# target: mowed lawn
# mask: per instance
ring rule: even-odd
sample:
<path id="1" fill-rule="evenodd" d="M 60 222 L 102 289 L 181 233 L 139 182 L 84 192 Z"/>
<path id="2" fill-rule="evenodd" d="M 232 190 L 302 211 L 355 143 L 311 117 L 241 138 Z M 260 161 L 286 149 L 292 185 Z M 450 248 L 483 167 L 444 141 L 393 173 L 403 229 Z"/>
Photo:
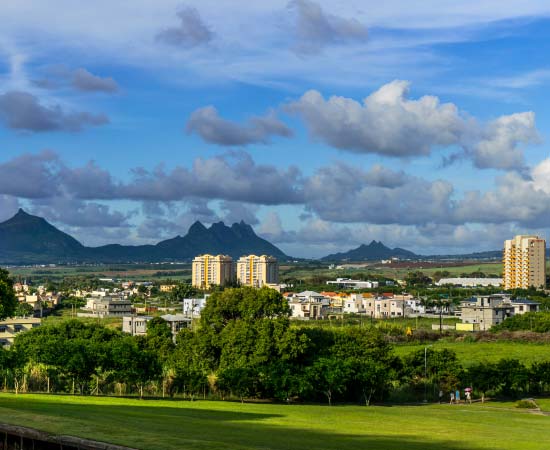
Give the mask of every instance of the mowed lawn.
<path id="1" fill-rule="evenodd" d="M 216 449 L 299 450 L 319 449 L 324 450 L 363 449 L 376 450 L 462 450 L 488 449 L 547 450 L 550 446 L 550 417 L 531 414 L 526 411 L 477 405 L 377 406 L 366 407 L 352 406 L 278 405 L 199 401 L 140 400 L 42 395 L 26 395 L 0 394 L 0 422 L 16 424 L 33 427 L 57 434 L 74 435 L 147 450 L 164 449 L 182 450 L 191 449 L 212 450 Z"/>
<path id="2" fill-rule="evenodd" d="M 506 358 L 516 359 L 529 366 L 534 362 L 546 361 L 550 361 L 550 345 L 546 344 L 521 342 L 500 341 L 496 342 L 435 342 L 429 349 L 440 350 L 446 348 L 456 352 L 458 359 L 465 368 L 478 363 L 489 362 L 497 362 L 501 359 Z M 402 357 L 417 350 L 423 350 L 427 345 L 419 344 L 412 345 L 395 345 L 394 350 L 397 355 Z"/>

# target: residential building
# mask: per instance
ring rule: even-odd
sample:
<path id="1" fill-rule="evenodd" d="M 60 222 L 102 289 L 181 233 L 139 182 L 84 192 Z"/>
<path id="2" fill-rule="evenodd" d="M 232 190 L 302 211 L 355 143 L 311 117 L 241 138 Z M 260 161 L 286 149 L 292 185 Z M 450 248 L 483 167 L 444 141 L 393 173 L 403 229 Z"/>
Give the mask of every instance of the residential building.
<path id="1" fill-rule="evenodd" d="M 194 318 L 200 317 L 200 315 L 206 304 L 207 299 L 210 295 L 205 295 L 204 298 L 187 298 L 183 300 L 183 312 L 184 316 Z"/>
<path id="2" fill-rule="evenodd" d="M 540 303 L 527 299 L 515 299 L 510 302 L 513 307 L 514 305 L 514 315 L 520 314 L 524 314 L 530 312 L 538 312 L 540 309 Z"/>
<path id="3" fill-rule="evenodd" d="M 408 316 L 413 315 L 417 316 L 418 315 L 422 315 L 426 314 L 426 309 L 425 307 L 419 299 L 411 298 L 405 300 L 405 315 Z"/>
<path id="4" fill-rule="evenodd" d="M 181 314 L 168 314 L 161 316 L 169 325 L 174 339 L 180 330 L 191 327 L 192 319 Z"/>
<path id="5" fill-rule="evenodd" d="M 40 326 L 41 322 L 40 318 L 29 317 L 19 318 L 10 318 L 0 322 L 0 346 L 10 346 L 13 344 L 14 340 L 18 333 L 26 331 L 36 327 Z"/>
<path id="6" fill-rule="evenodd" d="M 516 314 L 523 314 L 529 312 L 535 312 L 539 310 L 540 303 L 525 299 L 511 299 L 511 296 L 507 294 L 494 294 L 496 295 L 480 296 L 462 302 L 461 313 L 461 319 L 463 324 L 474 324 L 471 329 L 484 331 L 490 329 L 493 325 L 497 325 L 503 322 L 506 318 L 514 316 Z"/>
<path id="7" fill-rule="evenodd" d="M 123 319 L 122 331 L 130 334 L 133 336 L 146 335 L 147 331 L 147 323 L 154 318 L 151 316 L 125 316 Z M 181 329 L 190 327 L 192 320 L 182 314 L 167 314 L 160 317 L 166 321 L 170 328 L 174 340 Z"/>
<path id="8" fill-rule="evenodd" d="M 204 254 L 194 258 L 192 265 L 192 285 L 198 288 L 207 289 L 214 285 L 222 286 L 233 281 L 234 279 L 233 261 L 231 257 L 226 255 L 214 255 Z"/>
<path id="9" fill-rule="evenodd" d="M 386 319 L 399 317 L 403 317 L 405 314 L 405 307 L 406 305 L 405 300 L 388 297 L 378 297 L 373 299 L 368 299 L 365 309 L 366 315 L 378 319 Z"/>
<path id="10" fill-rule="evenodd" d="M 504 290 L 519 288 L 526 289 L 533 286 L 537 288 L 544 288 L 546 284 L 545 257 L 546 244 L 544 239 L 533 235 L 519 235 L 510 240 L 506 240 L 504 244 L 503 262 L 504 268 Z"/>
<path id="11" fill-rule="evenodd" d="M 122 324 L 122 331 L 130 334 L 133 336 L 146 335 L 147 327 L 147 322 L 154 318 L 151 316 L 124 316 Z"/>
<path id="12" fill-rule="evenodd" d="M 237 262 L 237 279 L 241 285 L 260 287 L 271 284 L 278 284 L 279 272 L 277 259 L 275 257 L 264 255 L 259 256 L 255 255 L 248 255 L 246 256 L 242 256 Z"/>
<path id="13" fill-rule="evenodd" d="M 327 281 L 326 284 L 329 285 L 335 285 L 342 289 L 364 289 L 379 288 L 379 282 L 375 281 L 369 281 L 355 280 L 347 278 L 338 278 L 335 280 Z"/>
<path id="14" fill-rule="evenodd" d="M 438 282 L 434 283 L 438 286 L 450 285 L 454 286 L 469 287 L 490 287 L 488 286 L 498 287 L 502 286 L 503 282 L 503 278 L 441 278 Z"/>
<path id="15" fill-rule="evenodd" d="M 162 284 L 164 285 L 160 285 L 159 290 L 164 293 L 170 292 L 177 286 L 172 284 L 168 285 Z"/>
<path id="16" fill-rule="evenodd" d="M 363 295 L 359 294 L 351 294 L 345 298 L 342 311 L 345 313 L 360 314 L 366 314 L 366 308 L 367 300 L 372 301 L 372 298 L 366 299 Z"/>
<path id="17" fill-rule="evenodd" d="M 108 296 L 97 298 L 92 298 L 88 300 L 85 309 L 90 312 L 84 313 L 77 313 L 77 317 L 97 317 L 101 318 L 108 317 L 121 317 L 129 315 L 132 313 L 132 303 L 126 299 L 109 297 Z"/>
<path id="18" fill-rule="evenodd" d="M 296 294 L 289 294 L 285 297 L 288 300 L 291 311 L 291 318 L 305 320 L 313 320 L 325 318 L 330 308 L 330 299 L 314 291 L 306 291 Z"/>

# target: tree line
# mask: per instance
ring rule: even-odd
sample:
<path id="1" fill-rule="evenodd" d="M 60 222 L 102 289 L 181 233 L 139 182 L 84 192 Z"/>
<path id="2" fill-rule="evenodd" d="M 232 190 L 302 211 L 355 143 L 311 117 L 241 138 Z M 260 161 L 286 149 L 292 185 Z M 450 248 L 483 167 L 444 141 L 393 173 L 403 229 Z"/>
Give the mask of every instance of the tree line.
<path id="1" fill-rule="evenodd" d="M 376 327 L 319 328 L 290 326 L 288 302 L 275 290 L 243 287 L 228 289 L 211 294 L 199 321 L 190 329 L 181 330 L 174 342 L 168 324 L 159 317 L 149 322 L 146 335 L 133 337 L 95 321 L 71 320 L 47 324 L 18 335 L 10 350 L 0 350 L 0 383 L 3 388 L 21 392 L 59 392 L 98 395 L 139 395 L 239 399 L 256 398 L 286 401 L 371 403 L 385 401 L 419 401 L 425 396 L 430 400 L 437 399 L 439 391 L 447 392 L 471 386 L 478 395 L 520 396 L 529 393 L 549 392 L 550 385 L 550 362 L 538 363 L 529 368 L 514 360 L 503 360 L 494 364 L 481 364 L 465 369 L 451 350 L 423 349 L 401 358 L 396 356 L 384 333 Z"/>

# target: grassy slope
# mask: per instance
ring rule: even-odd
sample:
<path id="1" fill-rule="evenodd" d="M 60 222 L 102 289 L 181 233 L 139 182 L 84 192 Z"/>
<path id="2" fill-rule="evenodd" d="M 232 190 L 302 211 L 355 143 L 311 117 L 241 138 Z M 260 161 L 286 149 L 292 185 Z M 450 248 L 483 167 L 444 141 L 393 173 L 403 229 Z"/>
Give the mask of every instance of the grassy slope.
<path id="1" fill-rule="evenodd" d="M 437 342 L 430 348 L 438 350 L 445 348 L 451 349 L 456 352 L 459 359 L 465 367 L 478 363 L 487 362 L 496 362 L 503 358 L 512 358 L 517 359 L 529 366 L 536 361 L 550 360 L 550 346 L 546 344 L 515 342 L 505 342 L 477 342 L 473 343 L 463 342 Z M 396 355 L 403 356 L 413 351 L 424 349 L 425 345 L 397 345 L 394 347 Z"/>
<path id="2" fill-rule="evenodd" d="M 389 450 L 463 450 L 467 449 L 546 450 L 550 445 L 550 417 L 538 416 L 519 411 L 511 411 L 477 405 L 451 406 L 447 405 L 380 407 L 245 404 L 217 402 L 150 401 L 104 398 L 90 398 L 38 395 L 22 395 L 0 394 L 0 421 L 29 426 L 60 434 L 76 435 L 149 450 L 162 449 L 252 449 L 295 450 L 306 449 L 335 450 L 350 449 Z"/>

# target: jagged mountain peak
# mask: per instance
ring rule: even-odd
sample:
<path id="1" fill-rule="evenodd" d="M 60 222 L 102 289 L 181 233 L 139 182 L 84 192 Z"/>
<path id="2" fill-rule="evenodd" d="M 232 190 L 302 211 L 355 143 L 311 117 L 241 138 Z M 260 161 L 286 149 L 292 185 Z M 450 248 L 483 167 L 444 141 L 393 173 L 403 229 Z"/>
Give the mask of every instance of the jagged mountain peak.
<path id="1" fill-rule="evenodd" d="M 173 260 L 180 261 L 189 261 L 199 254 L 208 253 L 215 254 L 224 253 L 237 258 L 245 254 L 269 254 L 283 260 L 289 259 L 282 251 L 272 244 L 256 235 L 251 226 L 242 221 L 234 224 L 230 227 L 221 222 L 214 223 L 208 228 L 199 221 L 193 222 L 186 235 L 162 241 L 155 245 L 129 246 L 114 244 L 92 248 L 83 246 L 75 239 L 50 224 L 43 218 L 31 215 L 20 209 L 12 218 L 0 224 L 0 262 L 19 263 L 76 262 L 152 262 Z"/>

